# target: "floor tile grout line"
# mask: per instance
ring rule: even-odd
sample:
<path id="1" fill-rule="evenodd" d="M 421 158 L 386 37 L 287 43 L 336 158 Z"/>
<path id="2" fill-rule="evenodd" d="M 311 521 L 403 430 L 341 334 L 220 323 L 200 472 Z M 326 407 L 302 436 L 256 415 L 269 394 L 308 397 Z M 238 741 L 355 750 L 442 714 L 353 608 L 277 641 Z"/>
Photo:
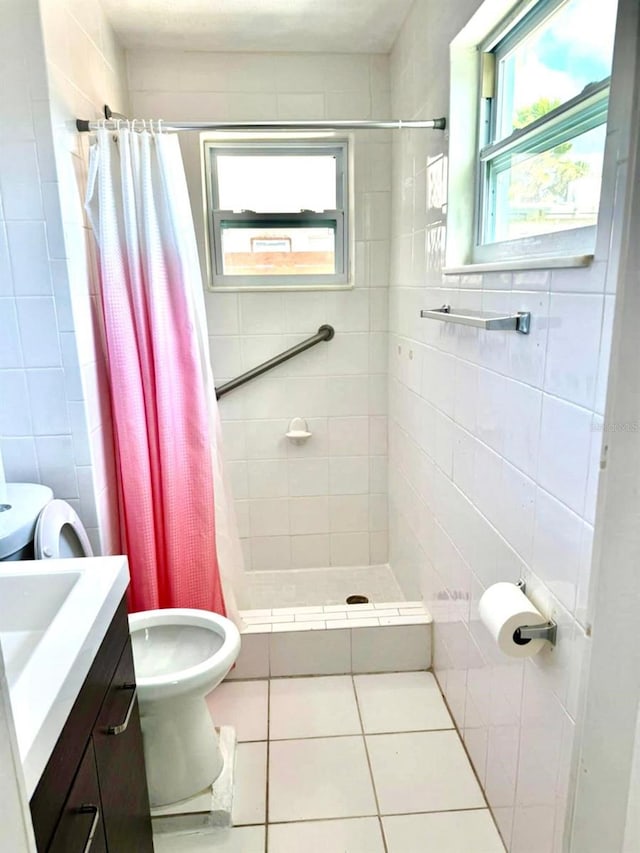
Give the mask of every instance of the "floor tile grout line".
<path id="1" fill-rule="evenodd" d="M 383 823 L 382 816 L 378 813 L 377 818 L 378 824 L 383 846 L 384 853 L 388 853 L 388 848 L 386 836 Z"/>
<path id="2" fill-rule="evenodd" d="M 450 717 L 453 723 L 455 731 L 469 764 L 480 791 L 486 807 L 499 837 L 506 851 L 507 847 L 504 841 L 492 809 L 488 801 L 485 789 L 481 782 L 462 735 L 451 708 L 443 691 L 438 680 L 435 669 L 432 667 L 432 673 Z"/>
<path id="3" fill-rule="evenodd" d="M 383 675 L 417 673 L 429 673 L 434 675 L 433 668 L 390 670 L 386 669 L 382 670 L 365 670 L 356 672 L 348 671 L 343 671 L 324 673 L 306 673 L 286 675 L 262 675 L 250 678 L 236 679 L 229 679 L 222 683 L 236 684 L 247 683 L 254 683 L 260 681 L 271 681 L 290 680 L 314 678 L 321 678 L 343 676 Z"/>
<path id="4" fill-rule="evenodd" d="M 451 813 L 480 812 L 491 812 L 486 806 L 474 806 L 465 808 L 430 810 L 423 810 L 415 812 L 386 812 L 379 814 L 367 814 L 329 817 L 297 818 L 289 820 L 281 820 L 271 821 L 269 825 L 285 825 L 301 823 L 314 823 L 329 821 L 340 821 L 370 819 L 380 819 L 390 817 L 410 817 L 416 815 Z M 253 826 L 261 826 L 264 824 L 247 824 Z"/>
<path id="5" fill-rule="evenodd" d="M 383 843 L 384 853 L 388 853 L 388 848 L 387 843 L 383 829 L 380 813 L 380 804 L 367 743 L 358 694 L 354 677 L 352 673 L 351 677 L 352 687 L 355 698 L 356 706 L 360 723 L 362 739 L 374 797 L 377 813 L 378 823 Z"/>
<path id="6" fill-rule="evenodd" d="M 271 731 L 271 678 L 261 679 L 266 682 L 266 740 L 243 741 L 242 743 L 265 743 L 266 751 L 265 781 L 264 785 L 265 797 L 264 822 L 240 824 L 236 828 L 264 827 L 264 853 L 268 853 L 269 835 L 269 827 L 273 825 L 372 819 L 377 820 L 385 853 L 389 853 L 384 829 L 383 818 L 449 813 L 480 812 L 486 811 L 495 826 L 495 818 L 488 804 L 485 793 L 467 751 L 466 746 L 447 702 L 436 679 L 439 693 L 449 714 L 452 725 L 445 729 L 411 729 L 403 731 L 365 732 L 356 679 L 359 674 L 350 673 L 350 685 L 355 699 L 360 731 L 355 733 L 338 735 L 320 735 L 308 737 L 275 739 L 275 743 L 298 740 L 322 740 L 351 737 L 362 737 L 377 811 L 375 814 L 331 816 L 270 821 L 269 812 L 269 794 Z M 381 809 L 368 747 L 367 738 L 374 737 L 393 736 L 399 734 L 411 735 L 455 731 L 456 739 L 462 747 L 482 795 L 484 805 L 450 809 L 423 809 L 416 811 L 383 813 Z M 186 830 L 190 834 L 200 834 L 200 830 Z M 500 833 L 496 826 L 500 842 L 503 843 Z"/>
<path id="7" fill-rule="evenodd" d="M 456 732 L 455 726 L 450 726 L 446 728 L 412 729 L 406 730 L 397 730 L 378 732 L 357 731 L 339 734 L 328 734 L 305 736 L 298 736 L 282 738 L 272 738 L 273 742 L 278 743 L 292 741 L 329 739 L 356 737 L 360 735 L 367 737 L 378 737 L 402 734 L 419 734 L 437 732 Z M 265 741 L 250 741 L 252 742 L 263 742 Z M 249 741 L 245 741 L 242 743 L 248 743 Z"/>
<path id="8" fill-rule="evenodd" d="M 264 853 L 268 853 L 269 831 L 269 782 L 270 760 L 270 727 L 271 723 L 270 718 L 271 704 L 270 706 L 271 692 L 271 678 L 267 679 L 267 731 L 266 754 L 265 803 L 264 828 L 265 828 L 264 837 Z"/>

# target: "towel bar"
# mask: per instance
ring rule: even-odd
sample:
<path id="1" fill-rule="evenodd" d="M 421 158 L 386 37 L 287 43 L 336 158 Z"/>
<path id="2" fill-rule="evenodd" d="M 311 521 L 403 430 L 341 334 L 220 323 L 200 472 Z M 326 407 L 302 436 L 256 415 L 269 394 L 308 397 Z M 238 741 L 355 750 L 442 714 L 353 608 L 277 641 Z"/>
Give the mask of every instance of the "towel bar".
<path id="1" fill-rule="evenodd" d="M 453 312 L 450 305 L 445 305 L 435 309 L 422 309 L 419 315 L 423 318 L 435 319 L 446 322 L 471 326 L 488 330 L 512 330 L 529 335 L 531 316 L 530 312 L 518 312 L 513 315 L 504 315 L 470 310 L 464 313 Z"/>

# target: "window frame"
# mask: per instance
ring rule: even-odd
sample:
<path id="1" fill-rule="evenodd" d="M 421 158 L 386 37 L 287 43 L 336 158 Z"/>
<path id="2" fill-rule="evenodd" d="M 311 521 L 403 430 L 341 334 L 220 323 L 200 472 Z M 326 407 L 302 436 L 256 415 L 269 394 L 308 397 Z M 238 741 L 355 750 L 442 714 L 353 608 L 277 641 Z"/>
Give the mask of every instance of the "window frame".
<path id="1" fill-rule="evenodd" d="M 533 234 L 509 240 L 490 241 L 487 236 L 495 227 L 495 207 L 491 203 L 491 163 L 524 146 L 530 140 L 536 153 L 535 143 L 540 144 L 548 129 L 556 129 L 548 138 L 560 145 L 564 133 L 571 133 L 571 138 L 606 123 L 611 77 L 588 86 L 581 92 L 545 115 L 499 140 L 495 140 L 499 111 L 496 103 L 501 82 L 499 73 L 500 59 L 526 38 L 543 21 L 555 13 L 567 0 L 527 0 L 516 5 L 506 17 L 477 46 L 479 61 L 477 105 L 477 148 L 475 158 L 472 263 L 491 263 L 520 257 L 592 254 L 595 246 L 596 225 Z M 483 70 L 484 59 L 488 54 L 494 64 L 492 94 L 487 96 Z M 579 130 L 581 118 L 586 126 Z M 604 115 L 604 121 L 597 120 Z"/>
<path id="2" fill-rule="evenodd" d="M 253 290 L 258 291 L 281 290 L 341 289 L 350 287 L 350 186 L 349 182 L 350 152 L 349 140 L 332 138 L 314 140 L 290 138 L 274 140 L 231 140 L 203 139 L 206 234 L 206 248 L 209 288 L 213 290 Z M 289 212 L 285 213 L 221 210 L 219 206 L 216 155 L 232 153 L 236 156 L 308 156 L 316 150 L 319 154 L 336 156 L 336 210 Z M 266 228 L 286 224 L 290 227 L 306 227 L 335 222 L 335 273 L 310 275 L 236 275 L 223 273 L 222 238 L 222 225 L 224 221 L 252 223 Z"/>

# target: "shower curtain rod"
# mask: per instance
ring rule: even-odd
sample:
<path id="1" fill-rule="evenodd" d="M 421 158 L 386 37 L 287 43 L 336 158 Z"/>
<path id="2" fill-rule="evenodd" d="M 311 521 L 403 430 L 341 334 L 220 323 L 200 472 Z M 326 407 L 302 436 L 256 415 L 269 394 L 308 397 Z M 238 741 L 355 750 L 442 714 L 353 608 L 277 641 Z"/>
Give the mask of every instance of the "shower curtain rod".
<path id="1" fill-rule="evenodd" d="M 252 131 L 275 130 L 325 130 L 398 129 L 412 128 L 446 130 L 446 117 L 427 120 L 403 120 L 381 121 L 358 120 L 278 121 L 258 121 L 226 122 L 222 121 L 206 122 L 180 122 L 152 120 L 152 126 L 169 131 L 198 131 L 215 130 Z M 76 127 L 79 132 L 95 131 L 101 128 L 116 129 L 120 121 L 130 121 L 134 125 L 148 120 L 131 120 L 121 114 L 113 113 L 106 104 L 104 108 L 105 119 L 100 121 L 76 119 Z"/>
<path id="2" fill-rule="evenodd" d="M 349 120 L 289 121 L 273 122 L 269 121 L 251 122 L 169 122 L 153 120 L 152 124 L 168 131 L 184 131 L 231 130 L 236 131 L 289 130 L 293 129 L 308 130 L 365 130 L 385 129 L 398 130 L 407 128 L 445 130 L 446 126 L 446 118 L 428 120 L 354 121 Z M 122 120 L 114 119 L 93 121 L 76 119 L 77 130 L 81 132 L 95 131 L 102 127 L 106 127 L 111 130 L 115 129 Z M 141 126 L 144 121 L 137 119 L 130 121 Z"/>

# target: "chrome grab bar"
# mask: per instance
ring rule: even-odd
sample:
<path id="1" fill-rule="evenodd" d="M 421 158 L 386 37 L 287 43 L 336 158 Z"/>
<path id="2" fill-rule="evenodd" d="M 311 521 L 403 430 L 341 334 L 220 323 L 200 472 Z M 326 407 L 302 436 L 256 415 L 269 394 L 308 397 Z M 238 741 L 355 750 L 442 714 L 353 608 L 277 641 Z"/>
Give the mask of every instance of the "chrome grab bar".
<path id="1" fill-rule="evenodd" d="M 217 399 L 257 377 L 323 341 L 329 341 L 335 336 L 335 329 L 330 325 L 326 324 L 319 327 L 318 332 L 314 335 L 235 378 L 223 384 L 215 389 Z"/>
<path id="2" fill-rule="evenodd" d="M 511 330 L 526 334 L 530 333 L 531 316 L 530 312 L 518 312 L 513 315 L 504 315 L 470 310 L 463 313 L 453 312 L 450 305 L 445 305 L 436 309 L 423 309 L 420 313 L 421 317 L 480 328 L 487 330 Z"/>

